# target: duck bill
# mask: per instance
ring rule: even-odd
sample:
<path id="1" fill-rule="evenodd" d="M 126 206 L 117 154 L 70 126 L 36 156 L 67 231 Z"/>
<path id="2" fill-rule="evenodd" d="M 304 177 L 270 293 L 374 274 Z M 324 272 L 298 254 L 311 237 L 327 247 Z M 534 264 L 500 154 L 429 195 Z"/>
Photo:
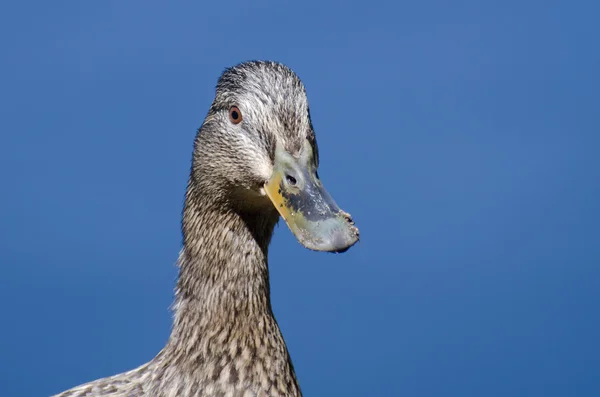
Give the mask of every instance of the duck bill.
<path id="1" fill-rule="evenodd" d="M 302 245 L 311 250 L 333 252 L 344 252 L 359 240 L 359 232 L 349 214 L 341 210 L 325 189 L 317 177 L 312 156 L 312 149 L 308 143 L 299 159 L 295 158 L 278 147 L 276 151 L 274 170 L 271 178 L 265 185 L 266 193 L 290 229 Z"/>

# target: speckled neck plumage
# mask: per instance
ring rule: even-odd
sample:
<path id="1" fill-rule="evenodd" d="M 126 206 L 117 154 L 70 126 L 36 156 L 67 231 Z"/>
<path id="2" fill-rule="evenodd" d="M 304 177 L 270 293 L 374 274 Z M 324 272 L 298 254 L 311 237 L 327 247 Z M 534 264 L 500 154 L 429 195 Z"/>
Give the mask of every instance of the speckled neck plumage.
<path id="1" fill-rule="evenodd" d="M 99 395 L 121 397 L 156 396 L 201 397 L 250 396 L 254 397 L 279 396 L 302 396 L 286 346 L 271 309 L 267 250 L 278 216 L 275 211 L 239 212 L 234 207 L 201 199 L 203 193 L 196 190 L 197 184 L 189 183 L 183 219 L 184 246 L 179 259 L 180 273 L 177 285 L 173 331 L 166 346 L 152 361 L 132 371 L 86 384 L 61 394 L 56 397 L 94 396 Z"/>
<path id="2" fill-rule="evenodd" d="M 199 198 L 203 193 L 195 190 L 196 183 L 189 185 L 183 221 L 184 249 L 181 255 L 173 332 L 164 352 L 177 362 L 180 370 L 190 371 L 191 376 L 215 391 L 228 392 L 232 390 L 261 390 L 269 396 L 300 396 L 299 390 L 286 346 L 272 312 L 267 261 L 267 250 L 278 215 L 275 211 L 240 212 L 226 205 L 212 205 Z M 200 367 L 202 380 L 192 374 Z"/>

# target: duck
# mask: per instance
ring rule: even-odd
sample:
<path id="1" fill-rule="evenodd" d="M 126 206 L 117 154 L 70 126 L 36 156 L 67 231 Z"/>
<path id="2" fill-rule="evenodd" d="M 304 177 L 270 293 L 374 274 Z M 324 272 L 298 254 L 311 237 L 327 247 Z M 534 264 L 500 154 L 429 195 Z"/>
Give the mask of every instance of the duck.
<path id="1" fill-rule="evenodd" d="M 194 139 L 191 169 L 187 186 L 181 224 L 183 238 L 178 260 L 178 273 L 173 308 L 173 323 L 170 336 L 162 350 L 150 361 L 133 370 L 80 385 L 53 397 L 298 397 L 302 395 L 290 356 L 271 306 L 268 260 L 268 249 L 276 224 L 282 218 L 301 245 L 311 250 L 342 253 L 359 241 L 359 231 L 350 215 L 339 207 L 326 190 L 318 175 L 319 155 L 305 88 L 297 74 L 281 63 L 270 61 L 248 61 L 225 69 L 218 80 L 214 99 Z"/>

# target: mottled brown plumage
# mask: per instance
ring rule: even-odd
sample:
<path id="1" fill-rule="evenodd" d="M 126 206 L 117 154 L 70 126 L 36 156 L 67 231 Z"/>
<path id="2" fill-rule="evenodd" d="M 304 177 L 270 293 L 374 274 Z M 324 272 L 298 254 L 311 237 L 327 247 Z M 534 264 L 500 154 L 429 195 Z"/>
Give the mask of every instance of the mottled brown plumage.
<path id="1" fill-rule="evenodd" d="M 194 397 L 265 396 L 302 396 L 287 349 L 271 308 L 267 253 L 273 230 L 280 216 L 277 209 L 266 194 L 264 187 L 275 172 L 277 151 L 282 150 L 297 159 L 304 150 L 314 156 L 304 155 L 316 170 L 317 149 L 304 88 L 297 76 L 285 66 L 270 62 L 248 62 L 226 70 L 219 80 L 215 99 L 195 140 L 192 165 L 183 214 L 183 247 L 179 260 L 180 273 L 177 284 L 172 333 L 165 347 L 152 361 L 132 371 L 92 382 L 61 393 L 56 397 L 109 396 L 115 397 L 166 396 Z M 236 124 L 229 119 L 228 112 L 231 106 L 238 106 L 243 116 L 243 122 Z M 308 186 L 312 181 L 295 181 L 289 189 L 297 189 L 301 182 Z M 328 250 L 344 250 L 354 241 L 337 246 Z M 357 236 L 357 231 L 349 222 L 345 227 Z M 337 226 L 326 235 L 339 235 Z M 331 204 L 331 210 L 337 213 L 340 209 Z M 286 188 L 282 181 L 280 190 Z"/>

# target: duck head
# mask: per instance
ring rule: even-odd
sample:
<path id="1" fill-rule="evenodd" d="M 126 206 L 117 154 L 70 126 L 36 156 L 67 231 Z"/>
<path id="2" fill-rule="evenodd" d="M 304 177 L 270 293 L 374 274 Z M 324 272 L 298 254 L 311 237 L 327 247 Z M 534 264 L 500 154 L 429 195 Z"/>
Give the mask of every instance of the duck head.
<path id="1" fill-rule="evenodd" d="M 358 241 L 359 234 L 349 214 L 341 210 L 325 189 L 317 173 L 319 163 L 317 143 L 311 121 L 305 88 L 295 73 L 285 66 L 277 63 L 253 61 L 241 64 L 226 70 L 219 79 L 214 101 L 195 141 L 192 171 L 192 177 L 204 199 L 220 205 L 225 204 L 239 212 L 271 214 L 276 217 L 281 216 L 301 244 L 307 248 L 318 251 L 343 252 Z"/>

